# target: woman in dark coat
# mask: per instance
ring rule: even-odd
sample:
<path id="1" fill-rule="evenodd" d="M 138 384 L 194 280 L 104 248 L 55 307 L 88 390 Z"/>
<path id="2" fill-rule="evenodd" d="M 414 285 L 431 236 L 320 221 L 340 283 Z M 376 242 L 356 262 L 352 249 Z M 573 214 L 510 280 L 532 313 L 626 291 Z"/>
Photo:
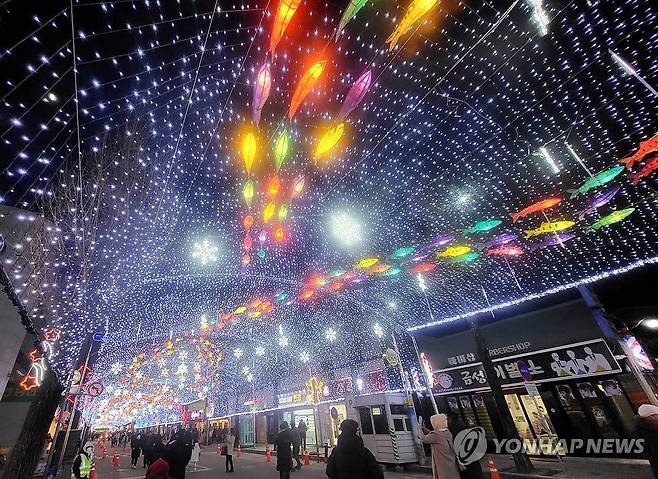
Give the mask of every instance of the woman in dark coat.
<path id="1" fill-rule="evenodd" d="M 292 470 L 292 452 L 293 434 L 290 430 L 287 422 L 283 421 L 280 426 L 280 430 L 276 440 L 277 460 L 277 471 L 279 471 L 280 479 L 290 479 L 290 474 Z"/>
<path id="2" fill-rule="evenodd" d="M 192 449 L 191 438 L 185 431 L 181 430 L 176 435 L 173 440 L 167 444 L 166 453 L 166 461 L 169 465 L 170 468 L 169 473 L 171 479 L 185 479 L 186 467 L 191 458 Z"/>
<path id="3" fill-rule="evenodd" d="M 484 479 L 481 465 L 479 461 L 475 461 L 465 466 L 464 470 L 460 470 L 460 479 Z M 448 429 L 454 439 L 458 433 L 467 428 L 466 424 L 463 421 L 455 412 L 451 411 L 447 413 L 448 425 Z"/>
<path id="4" fill-rule="evenodd" d="M 373 454 L 365 447 L 362 439 L 357 434 L 359 426 L 357 422 L 351 419 L 347 419 L 342 422 L 340 426 L 341 432 L 338 438 L 337 445 L 332 452 L 327 462 L 326 471 L 327 476 L 331 479 L 384 479 L 383 473 Z"/>

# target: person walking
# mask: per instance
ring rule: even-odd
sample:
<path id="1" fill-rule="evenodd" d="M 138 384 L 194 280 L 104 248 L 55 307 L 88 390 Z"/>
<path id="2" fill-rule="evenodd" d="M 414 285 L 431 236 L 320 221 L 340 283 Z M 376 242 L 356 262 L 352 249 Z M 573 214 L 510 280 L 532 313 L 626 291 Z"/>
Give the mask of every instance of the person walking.
<path id="1" fill-rule="evenodd" d="M 467 426 L 458 414 L 453 411 L 447 413 L 448 428 L 453 438 L 453 445 L 454 443 L 454 439 L 459 432 L 468 428 Z M 467 465 L 461 470 L 459 471 L 461 479 L 485 479 L 482 471 L 482 467 L 479 461 L 475 461 Z"/>
<path id="2" fill-rule="evenodd" d="M 192 448 L 191 439 L 187 432 L 181 429 L 176 434 L 173 440 L 168 443 L 166 449 L 166 461 L 169 465 L 169 474 L 172 479 L 185 479 L 186 467 L 191 458 Z"/>
<path id="3" fill-rule="evenodd" d="M 290 430 L 292 434 L 292 440 L 293 438 L 292 447 L 292 457 L 296 462 L 295 470 L 300 470 L 302 467 L 302 463 L 300 460 L 300 452 L 301 438 L 300 434 L 299 429 L 295 427 L 294 422 Z"/>
<path id="4" fill-rule="evenodd" d="M 305 452 L 307 448 L 307 446 L 306 437 L 308 429 L 307 425 L 306 424 L 303 419 L 300 419 L 299 423 L 298 424 L 298 428 L 301 440 L 301 447 L 302 447 Z"/>
<path id="5" fill-rule="evenodd" d="M 137 465 L 139 457 L 140 457 L 142 444 L 141 443 L 141 435 L 137 434 L 132 436 L 131 441 L 131 463 L 132 469 L 135 469 Z"/>
<path id="6" fill-rule="evenodd" d="M 654 477 L 658 479 L 658 407 L 648 404 L 644 404 L 639 407 L 638 412 L 639 417 L 637 421 L 636 431 L 639 436 L 644 439 L 644 455 L 649 461 Z"/>
<path id="7" fill-rule="evenodd" d="M 193 450 L 192 448 L 191 458 L 190 462 L 191 462 L 195 471 L 197 470 L 199 459 L 200 461 L 200 457 L 201 449 L 198 440 L 194 442 Z"/>
<path id="8" fill-rule="evenodd" d="M 359 427 L 358 423 L 352 419 L 346 419 L 340 425 L 341 432 L 338 437 L 337 445 L 333 450 L 327 461 L 326 474 L 330 479 L 384 479 L 382 470 L 371 451 L 365 447 L 362 438 L 357 434 Z"/>
<path id="9" fill-rule="evenodd" d="M 234 430 L 235 429 L 231 428 L 225 437 L 226 457 L 226 461 L 225 466 L 226 472 L 234 472 L 233 457 L 234 448 L 235 444 L 235 435 Z M 230 464 L 230 469 L 228 468 Z"/>
<path id="10" fill-rule="evenodd" d="M 149 433 L 145 433 L 142 439 L 143 468 L 147 468 L 152 462 L 153 440 L 153 436 Z"/>
<path id="11" fill-rule="evenodd" d="M 280 479 L 290 479 L 290 474 L 292 470 L 292 454 L 291 449 L 293 441 L 293 435 L 287 422 L 283 421 L 280 426 L 280 430 L 276 440 L 277 452 L 277 464 L 276 468 L 279 473 Z"/>
<path id="12" fill-rule="evenodd" d="M 437 414 L 430 417 L 430 422 L 434 430 L 430 431 L 423 426 L 422 428 L 423 432 L 419 437 L 423 443 L 431 445 L 432 455 L 432 470 L 434 479 L 459 479 L 459 472 L 457 464 L 457 459 L 454 450 L 452 436 L 448 429 L 447 416 L 444 414 Z"/>
<path id="13" fill-rule="evenodd" d="M 87 442 L 73 462 L 72 468 L 71 479 L 89 479 L 93 462 L 94 450 L 93 442 Z"/>

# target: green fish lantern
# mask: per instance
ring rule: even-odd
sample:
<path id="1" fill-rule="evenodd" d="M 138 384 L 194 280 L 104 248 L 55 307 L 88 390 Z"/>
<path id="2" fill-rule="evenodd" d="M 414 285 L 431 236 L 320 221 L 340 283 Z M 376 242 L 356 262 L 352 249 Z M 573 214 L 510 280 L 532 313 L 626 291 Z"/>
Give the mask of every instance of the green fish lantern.
<path id="1" fill-rule="evenodd" d="M 399 248 L 392 253 L 392 257 L 397 258 L 402 258 L 407 256 L 415 251 L 415 247 L 411 246 L 407 246 L 409 247 L 403 247 Z"/>
<path id="2" fill-rule="evenodd" d="M 602 218 L 593 224 L 589 226 L 588 230 L 592 231 L 597 230 L 605 226 L 611 225 L 620 222 L 634 212 L 635 208 L 631 207 L 624 209 L 615 211 Z"/>
<path id="3" fill-rule="evenodd" d="M 475 252 L 470 252 L 459 256 L 448 258 L 445 260 L 449 263 L 465 263 L 472 262 L 476 260 L 480 257 L 480 254 Z"/>
<path id="4" fill-rule="evenodd" d="M 251 208 L 251 206 L 255 191 L 255 187 L 253 181 L 249 178 L 245 183 L 242 191 L 243 197 L 248 208 Z"/>
<path id="5" fill-rule="evenodd" d="M 471 233 L 485 232 L 495 228 L 502 224 L 501 220 L 496 219 L 494 220 L 486 220 L 477 222 L 475 225 L 465 230 L 466 233 Z"/>
<path id="6" fill-rule="evenodd" d="M 289 150 L 289 137 L 286 129 L 282 129 L 275 142 L 274 148 L 275 164 L 275 168 L 276 172 L 279 172 L 284 162 L 287 157 Z"/>
<path id="7" fill-rule="evenodd" d="M 344 11 L 339 23 L 335 36 L 335 41 L 338 41 L 340 35 L 346 26 L 366 4 L 369 0 L 351 0 L 350 2 Z"/>
<path id="8" fill-rule="evenodd" d="M 622 165 L 620 165 L 598 173 L 589 179 L 578 188 L 568 190 L 571 195 L 571 199 L 585 193 L 591 189 L 609 182 L 619 175 L 626 168 Z"/>

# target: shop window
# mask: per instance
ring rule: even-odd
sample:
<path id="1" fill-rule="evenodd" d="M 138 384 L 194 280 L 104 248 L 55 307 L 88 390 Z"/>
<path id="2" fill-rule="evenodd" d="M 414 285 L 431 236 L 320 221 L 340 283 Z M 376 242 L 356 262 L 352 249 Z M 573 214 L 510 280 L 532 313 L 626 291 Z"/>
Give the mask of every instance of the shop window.
<path id="1" fill-rule="evenodd" d="M 358 407 L 360 417 L 361 427 L 362 434 L 367 435 L 373 435 L 373 430 L 371 418 L 370 407 Z"/>
<path id="2" fill-rule="evenodd" d="M 375 434 L 388 434 L 389 432 L 385 406 L 372 406 L 372 412 Z"/>
<path id="3" fill-rule="evenodd" d="M 396 431 L 404 432 L 405 431 L 404 420 L 401 418 L 394 418 L 393 420 L 395 432 Z"/>
<path id="4" fill-rule="evenodd" d="M 410 419 L 407 417 L 404 418 L 406 429 L 408 432 L 412 432 L 412 427 Z"/>
<path id="5" fill-rule="evenodd" d="M 391 414 L 394 415 L 406 415 L 407 413 L 407 406 L 403 405 L 390 405 Z"/>

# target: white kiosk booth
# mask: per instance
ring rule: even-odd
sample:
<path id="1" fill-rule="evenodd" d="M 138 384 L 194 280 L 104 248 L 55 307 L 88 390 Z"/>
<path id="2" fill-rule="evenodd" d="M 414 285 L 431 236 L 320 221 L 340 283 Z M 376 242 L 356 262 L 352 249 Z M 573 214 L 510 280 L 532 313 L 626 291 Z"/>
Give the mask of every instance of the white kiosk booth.
<path id="1" fill-rule="evenodd" d="M 416 442 L 414 434 L 418 427 L 413 409 L 406 404 L 406 399 L 404 393 L 381 393 L 354 397 L 354 406 L 357 411 L 363 440 L 366 447 L 370 449 L 379 463 L 394 465 L 402 465 L 418 462 Z"/>

